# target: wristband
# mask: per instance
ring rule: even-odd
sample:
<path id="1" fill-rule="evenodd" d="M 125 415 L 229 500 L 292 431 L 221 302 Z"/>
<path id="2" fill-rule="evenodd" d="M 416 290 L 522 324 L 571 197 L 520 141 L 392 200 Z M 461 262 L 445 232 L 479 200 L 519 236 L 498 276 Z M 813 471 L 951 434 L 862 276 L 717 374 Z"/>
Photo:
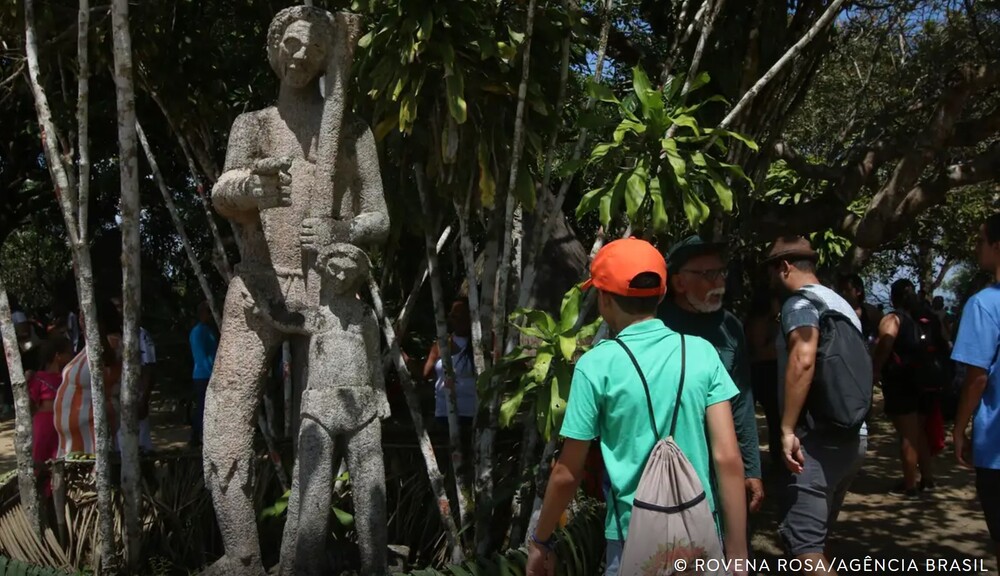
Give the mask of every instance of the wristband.
<path id="1" fill-rule="evenodd" d="M 556 545 L 555 536 L 553 535 L 547 540 L 540 540 L 536 534 L 532 534 L 531 539 L 532 543 L 542 547 L 550 552 L 554 552 Z"/>

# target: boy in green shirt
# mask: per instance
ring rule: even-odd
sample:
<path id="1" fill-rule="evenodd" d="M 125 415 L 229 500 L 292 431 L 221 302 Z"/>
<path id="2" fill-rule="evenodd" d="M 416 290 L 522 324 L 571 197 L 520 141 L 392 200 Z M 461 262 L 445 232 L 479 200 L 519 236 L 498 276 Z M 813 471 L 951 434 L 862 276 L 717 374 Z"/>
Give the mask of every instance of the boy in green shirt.
<path id="1" fill-rule="evenodd" d="M 554 575 L 552 537 L 561 515 L 574 496 L 580 483 L 590 442 L 598 438 L 615 498 L 609 503 L 606 524 L 607 551 L 606 576 L 616 576 L 628 528 L 634 494 L 647 459 L 657 440 L 650 429 L 645 392 L 635 369 L 624 350 L 612 341 L 604 341 L 588 352 L 577 363 L 561 434 L 565 439 L 560 458 L 552 470 L 536 531 L 532 534 L 527 569 L 528 576 Z M 656 419 L 664 422 L 671 416 L 680 376 L 680 336 L 656 320 L 656 310 L 665 292 L 667 275 L 664 257 L 649 243 L 636 239 L 613 241 L 599 252 L 591 265 L 591 279 L 584 286 L 599 289 L 598 310 L 611 329 L 631 349 L 648 380 Z M 727 558 L 747 559 L 746 512 L 743 465 L 729 402 L 738 392 L 711 344 L 697 337 L 687 338 L 686 377 L 674 440 L 697 471 L 713 511 L 717 514 L 716 496 L 721 504 Z M 720 494 L 713 494 L 709 471 L 713 464 Z"/>

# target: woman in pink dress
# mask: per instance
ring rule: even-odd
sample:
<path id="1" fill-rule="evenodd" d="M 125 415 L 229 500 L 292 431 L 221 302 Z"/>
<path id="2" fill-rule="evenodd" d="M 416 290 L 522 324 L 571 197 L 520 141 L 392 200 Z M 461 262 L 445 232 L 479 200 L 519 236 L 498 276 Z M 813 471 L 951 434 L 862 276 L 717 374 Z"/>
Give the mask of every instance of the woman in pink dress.
<path id="1" fill-rule="evenodd" d="M 58 437 L 54 423 L 54 404 L 62 379 L 62 371 L 72 358 L 72 345 L 66 337 L 57 337 L 44 342 L 40 355 L 40 364 L 42 369 L 35 372 L 28 385 L 33 417 L 33 440 L 32 455 L 36 470 L 40 477 L 45 477 L 46 493 L 49 491 L 47 475 L 41 473 L 47 461 L 57 457 Z"/>

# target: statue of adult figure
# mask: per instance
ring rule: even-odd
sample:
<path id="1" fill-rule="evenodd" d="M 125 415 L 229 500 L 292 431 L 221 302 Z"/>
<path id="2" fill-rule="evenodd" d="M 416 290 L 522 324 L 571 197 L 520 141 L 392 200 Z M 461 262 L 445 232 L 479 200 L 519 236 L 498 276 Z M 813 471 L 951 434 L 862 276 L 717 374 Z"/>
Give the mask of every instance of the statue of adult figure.
<path id="1" fill-rule="evenodd" d="M 374 246 L 386 241 L 388 222 L 373 134 L 362 120 L 343 112 L 332 173 L 321 169 L 332 153 L 321 128 L 329 103 L 320 92 L 320 76 L 336 71 L 346 75 L 350 57 L 335 52 L 336 31 L 332 14 L 317 8 L 297 6 L 280 11 L 270 25 L 267 40 L 268 61 L 281 81 L 277 106 L 239 115 L 232 127 L 223 174 L 213 189 L 213 204 L 220 214 L 235 222 L 242 239 L 242 258 L 229 285 L 216 364 L 206 395 L 203 451 L 205 482 L 211 492 L 226 554 L 210 569 L 210 573 L 239 576 L 263 574 L 253 502 L 253 431 L 262 385 L 275 352 L 285 338 L 292 339 L 293 365 L 301 372 L 336 374 L 336 367 L 305 366 L 312 333 L 323 318 L 306 282 L 323 263 L 321 255 L 333 245 Z M 321 197 L 327 187 L 323 177 L 333 178 L 340 201 Z M 313 363 L 329 361 L 323 353 L 308 358 Z"/>

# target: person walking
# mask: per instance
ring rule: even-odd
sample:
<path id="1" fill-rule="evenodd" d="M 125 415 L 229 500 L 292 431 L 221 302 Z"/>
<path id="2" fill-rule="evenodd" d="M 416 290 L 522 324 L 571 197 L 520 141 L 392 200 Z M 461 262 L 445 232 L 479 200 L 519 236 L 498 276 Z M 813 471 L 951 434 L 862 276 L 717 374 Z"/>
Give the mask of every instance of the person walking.
<path id="1" fill-rule="evenodd" d="M 751 312 L 746 324 L 746 336 L 751 362 L 751 378 L 754 401 L 760 405 L 764 411 L 768 432 L 768 445 L 771 471 L 784 470 L 781 442 L 780 421 L 781 417 L 778 406 L 778 389 L 779 385 L 776 343 L 780 326 L 779 322 L 780 306 L 777 298 L 762 289 L 755 295 L 751 307 Z"/>
<path id="2" fill-rule="evenodd" d="M 751 512 L 758 512 L 765 497 L 761 471 L 759 443 L 750 370 L 750 361 L 742 324 L 736 316 L 723 307 L 728 264 L 724 258 L 725 244 L 704 242 L 700 236 L 692 235 L 674 245 L 667 254 L 668 286 L 667 296 L 659 307 L 658 315 L 667 327 L 676 332 L 705 339 L 716 349 L 724 367 L 736 385 L 739 393 L 731 402 L 734 423 L 743 461 L 748 504 Z"/>
<path id="3" fill-rule="evenodd" d="M 207 388 L 213 369 L 219 342 L 219 337 L 209 305 L 207 301 L 203 301 L 198 305 L 197 314 L 198 321 L 189 334 L 189 342 L 193 359 L 192 381 L 195 400 L 195 406 L 192 421 L 192 427 L 189 445 L 193 447 L 201 446 L 203 431 L 205 400 Z"/>
<path id="4" fill-rule="evenodd" d="M 700 338 L 680 336 L 655 317 L 666 290 L 667 271 L 663 256 L 649 243 L 635 238 L 611 242 L 600 250 L 591 264 L 591 279 L 582 287 L 598 289 L 598 310 L 616 338 L 605 339 L 583 355 L 577 363 L 560 435 L 565 438 L 559 459 L 552 469 L 537 525 L 531 536 L 526 573 L 530 576 L 554 575 L 553 535 L 561 516 L 579 489 L 591 442 L 598 439 L 612 489 L 605 524 L 607 576 L 618 574 L 636 490 L 648 457 L 658 440 L 651 429 L 658 423 L 670 422 L 677 406 L 674 440 L 695 469 L 713 513 L 721 512 L 726 557 L 746 560 L 746 502 L 743 465 L 734 426 L 730 401 L 739 393 L 711 344 Z M 718 493 L 710 479 L 713 468 L 717 479 Z M 685 384 L 680 388 L 682 364 Z M 646 393 L 642 378 L 647 381 L 650 394 Z"/>
<path id="5" fill-rule="evenodd" d="M 977 492 L 984 513 L 990 537 L 994 544 L 998 564 L 1000 564 L 1000 490 L 996 490 L 1000 483 L 1000 359 L 1000 250 L 1000 212 L 989 217 L 980 229 L 976 245 L 977 259 L 981 268 L 991 274 L 995 283 L 976 293 L 967 303 L 961 317 L 952 359 L 965 367 L 965 376 L 953 432 L 953 442 L 958 461 L 963 467 L 975 467 Z M 973 435 L 970 441 L 967 430 L 972 421 Z"/>
<path id="6" fill-rule="evenodd" d="M 806 574 L 834 574 L 824 553 L 846 493 L 862 463 L 867 445 L 867 431 L 864 420 L 871 406 L 871 365 L 858 314 L 841 296 L 821 285 L 816 275 L 817 254 L 807 239 L 800 237 L 783 237 L 773 241 L 764 263 L 768 268 L 772 284 L 784 297 L 781 314 L 781 329 L 778 342 L 779 377 L 784 383 L 779 389 L 783 457 L 788 471 L 779 534 L 787 553 L 814 568 Z"/>
<path id="7" fill-rule="evenodd" d="M 28 385 L 32 414 L 32 457 L 35 467 L 36 474 L 43 485 L 46 496 L 51 493 L 46 463 L 56 457 L 58 450 L 58 437 L 54 421 L 54 405 L 62 380 L 62 370 L 73 357 L 72 344 L 68 338 L 56 337 L 45 341 L 41 346 L 39 356 L 41 369 L 35 372 Z"/>
<path id="8" fill-rule="evenodd" d="M 459 420 L 464 429 L 469 429 L 476 414 L 477 406 L 476 384 L 477 374 L 473 359 L 473 353 L 471 339 L 471 318 L 468 301 L 464 299 L 457 299 L 452 304 L 447 318 L 454 374 L 454 382 L 446 377 L 443 361 L 437 341 L 430 348 L 423 372 L 425 380 L 435 379 L 435 418 L 439 425 L 446 429 L 448 415 L 447 398 L 453 388 L 456 394 Z"/>
<path id="9" fill-rule="evenodd" d="M 885 413 L 891 419 L 899 437 L 903 479 L 889 491 L 909 499 L 918 498 L 919 492 L 934 489 L 932 457 L 926 433 L 927 418 L 935 407 L 937 391 L 941 389 L 949 378 L 940 355 L 947 353 L 947 343 L 934 316 L 928 313 L 916 293 L 913 283 L 905 278 L 892 283 L 890 297 L 894 310 L 883 318 L 878 328 L 877 341 L 873 356 L 873 373 L 876 380 L 881 376 Z"/>

